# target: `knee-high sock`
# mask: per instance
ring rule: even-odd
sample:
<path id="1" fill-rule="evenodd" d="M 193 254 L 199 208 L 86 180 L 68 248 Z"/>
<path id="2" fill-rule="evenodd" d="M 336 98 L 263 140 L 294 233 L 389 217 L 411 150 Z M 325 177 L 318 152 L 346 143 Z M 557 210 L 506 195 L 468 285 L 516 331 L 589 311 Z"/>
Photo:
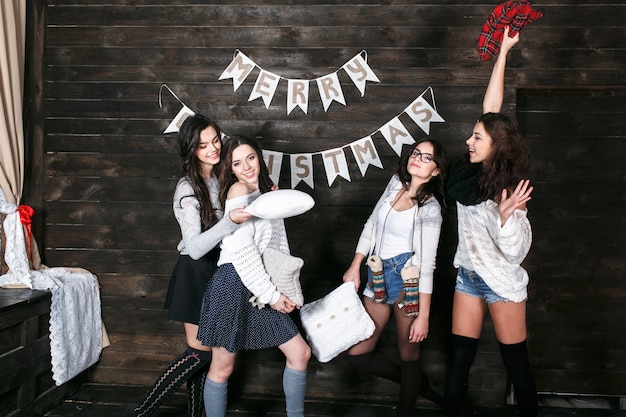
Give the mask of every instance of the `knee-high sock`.
<path id="1" fill-rule="evenodd" d="M 295 370 L 285 367 L 283 375 L 283 388 L 285 396 L 287 417 L 304 417 L 304 403 L 306 387 L 306 377 L 307 373 L 306 370 L 300 371 Z"/>
<path id="2" fill-rule="evenodd" d="M 451 340 L 451 350 L 447 369 L 445 393 L 444 394 L 444 417 L 458 417 L 462 415 L 470 368 L 474 360 L 478 344 L 478 339 L 461 336 L 453 334 Z"/>
<path id="3" fill-rule="evenodd" d="M 408 417 L 412 415 L 420 389 L 421 379 L 421 370 L 419 360 L 413 361 L 401 361 L 400 366 L 400 372 L 401 376 L 397 414 L 397 417 Z"/>
<path id="4" fill-rule="evenodd" d="M 204 386 L 204 396 L 205 412 L 207 417 L 226 417 L 228 388 L 228 382 L 218 383 L 206 378 Z"/>
<path id="5" fill-rule="evenodd" d="M 399 383 L 401 378 L 400 366 L 394 361 L 373 351 L 357 355 L 347 355 L 346 360 L 351 366 L 362 372 L 374 375 Z"/>
<path id="6" fill-rule="evenodd" d="M 519 411 L 521 417 L 536 417 L 538 410 L 538 399 L 536 386 L 532 375 L 528 358 L 527 347 L 526 341 L 510 345 L 499 343 L 500 350 L 504 364 L 512 380 Z"/>
<path id="7" fill-rule="evenodd" d="M 368 373 L 399 383 L 401 382 L 401 374 L 400 365 L 384 356 L 373 351 L 358 355 L 347 355 L 346 360 L 351 366 L 365 373 Z M 419 395 L 429 400 L 438 404 L 442 404 L 443 400 L 440 394 L 434 391 L 430 385 L 428 377 L 425 373 L 421 372 L 421 381 L 419 385 Z"/>
<path id="8" fill-rule="evenodd" d="M 129 416 L 140 417 L 147 417 L 153 414 L 160 405 L 164 402 L 186 381 L 211 362 L 211 352 L 201 351 L 188 347 L 186 351 L 169 364 L 159 377 L 146 397 L 140 404 L 128 412 Z"/>
<path id="9" fill-rule="evenodd" d="M 209 365 L 207 364 L 204 368 L 195 374 L 187 381 L 188 403 L 188 413 L 189 417 L 201 417 L 204 409 L 203 397 L 204 385 L 207 375 Z"/>

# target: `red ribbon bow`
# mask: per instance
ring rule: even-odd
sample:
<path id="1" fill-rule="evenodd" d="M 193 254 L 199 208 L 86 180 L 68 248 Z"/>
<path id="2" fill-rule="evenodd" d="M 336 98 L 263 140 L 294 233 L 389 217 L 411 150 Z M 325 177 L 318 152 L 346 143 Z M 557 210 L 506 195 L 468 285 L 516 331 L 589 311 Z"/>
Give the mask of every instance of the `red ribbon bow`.
<path id="1" fill-rule="evenodd" d="M 17 210 L 20 216 L 20 221 L 26 230 L 27 231 L 26 246 L 27 252 L 32 263 L 32 247 L 31 249 L 32 241 L 32 231 L 31 227 L 32 223 L 32 218 L 34 211 L 30 206 L 26 205 L 20 205 Z"/>

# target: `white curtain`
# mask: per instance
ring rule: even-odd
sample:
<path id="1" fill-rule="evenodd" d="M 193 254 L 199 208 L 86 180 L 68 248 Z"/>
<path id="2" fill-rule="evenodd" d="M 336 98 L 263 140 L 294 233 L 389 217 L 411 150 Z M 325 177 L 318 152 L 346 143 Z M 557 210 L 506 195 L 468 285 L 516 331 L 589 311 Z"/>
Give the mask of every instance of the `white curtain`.
<path id="1" fill-rule="evenodd" d="M 1 167 L 0 178 L 0 185 L 8 202 L 18 205 L 22 195 L 24 175 L 24 144 L 22 112 L 23 100 L 25 37 L 26 13 L 26 2 L 22 0 L 1 0 L 0 5 L 0 51 L 0 74 L 1 78 L 0 93 L 0 163 Z"/>

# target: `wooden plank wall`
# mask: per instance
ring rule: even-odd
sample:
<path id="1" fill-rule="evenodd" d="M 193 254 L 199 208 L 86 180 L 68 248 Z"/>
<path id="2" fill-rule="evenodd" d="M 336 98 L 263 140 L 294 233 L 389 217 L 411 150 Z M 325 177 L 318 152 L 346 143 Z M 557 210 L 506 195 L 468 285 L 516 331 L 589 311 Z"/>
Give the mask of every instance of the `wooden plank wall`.
<path id="1" fill-rule="evenodd" d="M 91 373 L 91 380 L 104 383 L 149 384 L 182 346 L 182 326 L 168 321 L 162 305 L 180 234 L 171 211 L 171 197 L 180 169 L 175 134 L 161 134 L 182 106 L 166 91 L 160 108 L 157 98 L 160 85 L 165 82 L 188 107 L 216 118 L 226 133 L 259 134 L 264 148 L 287 153 L 314 152 L 342 147 L 371 133 L 385 169 L 370 167 L 364 178 L 348 153 L 351 182 L 339 178 L 329 187 L 319 155 L 314 158 L 315 189 L 298 185 L 318 202 L 311 212 L 287 222 L 293 252 L 306 260 L 302 278 L 306 299 L 315 300 L 336 286 L 349 263 L 363 223 L 395 167 L 397 156 L 376 130 L 401 112 L 429 86 L 433 87 L 437 109 L 446 122 L 431 125 L 430 137 L 441 140 L 451 154 L 459 154 L 479 112 L 492 62 L 480 63 L 473 45 L 483 23 L 497 2 L 470 0 L 420 1 L 260 0 L 234 1 L 152 0 L 30 0 L 45 14 L 45 53 L 33 67 L 41 69 L 43 90 L 32 91 L 33 99 L 43 98 L 43 118 L 34 117 L 35 133 L 44 131 L 42 145 L 33 152 L 29 194 L 36 207 L 45 264 L 52 266 L 80 266 L 96 273 L 102 286 L 103 315 L 112 343 Z M 541 391 L 626 395 L 626 339 L 622 333 L 626 292 L 624 281 L 623 192 L 624 114 L 626 6 L 618 1 L 591 2 L 547 0 L 534 5 L 546 15 L 526 28 L 509 61 L 505 112 L 515 113 L 517 87 L 542 90 L 541 94 L 530 93 L 524 121 L 540 163 L 535 168 L 537 197 L 530 205 L 537 240 L 527 263 L 532 278 L 529 317 L 531 358 Z M 282 80 L 268 110 L 260 100 L 247 101 L 259 68 L 234 92 L 231 80 L 217 80 L 239 48 L 260 67 L 286 78 L 311 79 L 334 72 L 363 49 L 381 83 L 369 83 L 363 97 L 343 72 L 339 74 L 347 105 L 333 104 L 325 112 L 313 83 L 307 115 L 298 109 L 286 115 L 286 81 Z M 436 389 L 442 391 L 454 272 L 450 264 L 456 243 L 454 210 L 449 211 L 441 240 L 431 335 L 424 347 L 424 364 Z M 396 386 L 351 374 L 340 358 L 326 365 L 311 362 L 308 395 L 322 397 L 395 397 Z M 472 376 L 469 395 L 479 404 L 502 404 L 506 380 L 491 325 L 487 322 Z M 245 391 L 280 392 L 281 357 L 273 351 L 241 355 L 237 375 Z M 575 110 L 557 88 L 580 89 L 614 87 Z M 402 114 L 401 118 L 416 139 L 428 136 Z M 279 186 L 289 188 L 288 163 L 285 159 Z M 390 332 L 382 348 L 394 352 Z"/>

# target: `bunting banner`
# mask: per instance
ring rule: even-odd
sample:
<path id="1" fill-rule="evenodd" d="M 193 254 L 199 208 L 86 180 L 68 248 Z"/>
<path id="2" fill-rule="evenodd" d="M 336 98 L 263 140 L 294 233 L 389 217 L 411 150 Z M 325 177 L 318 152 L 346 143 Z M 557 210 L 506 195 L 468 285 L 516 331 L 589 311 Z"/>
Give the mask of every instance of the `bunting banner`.
<path id="1" fill-rule="evenodd" d="M 233 59 L 220 76 L 218 80 L 232 79 L 235 93 L 241 85 L 257 66 L 260 70 L 248 101 L 252 101 L 261 98 L 268 109 L 281 79 L 286 79 L 288 83 L 287 100 L 286 107 L 288 116 L 297 106 L 307 115 L 308 110 L 310 83 L 314 81 L 318 87 L 324 110 L 326 112 L 334 100 L 345 106 L 346 104 L 341 84 L 338 75 L 339 70 L 335 72 L 312 80 L 302 79 L 287 79 L 262 68 L 239 50 L 236 50 Z M 367 63 L 367 52 L 362 50 L 339 69 L 345 72 L 364 97 L 367 81 L 376 82 L 381 82 Z"/>
<path id="2" fill-rule="evenodd" d="M 369 135 L 358 139 L 342 147 L 324 150 L 318 152 L 289 154 L 272 150 L 263 150 L 263 158 L 267 166 L 272 180 L 278 184 L 283 163 L 284 156 L 289 156 L 290 185 L 293 189 L 302 181 L 314 190 L 313 163 L 313 157 L 319 155 L 322 159 L 328 185 L 330 188 L 337 178 L 341 177 L 351 183 L 347 153 L 348 148 L 358 167 L 362 177 L 366 175 L 368 169 L 371 165 L 383 170 L 383 165 L 372 136 L 377 133 L 381 134 L 387 143 L 399 157 L 402 151 L 403 145 L 411 145 L 416 141 L 400 119 L 401 114 L 405 114 L 423 131 L 429 136 L 431 123 L 440 123 L 446 121 L 437 112 L 433 87 L 428 87 L 399 114 Z M 161 108 L 161 92 L 164 87 L 181 103 L 182 108 L 171 121 L 163 133 L 177 132 L 182 122 L 187 117 L 195 113 L 172 92 L 164 83 L 159 92 L 159 103 Z M 227 140 L 228 135 L 222 132 L 222 138 Z M 430 100 L 426 99 L 425 94 L 430 92 Z"/>

